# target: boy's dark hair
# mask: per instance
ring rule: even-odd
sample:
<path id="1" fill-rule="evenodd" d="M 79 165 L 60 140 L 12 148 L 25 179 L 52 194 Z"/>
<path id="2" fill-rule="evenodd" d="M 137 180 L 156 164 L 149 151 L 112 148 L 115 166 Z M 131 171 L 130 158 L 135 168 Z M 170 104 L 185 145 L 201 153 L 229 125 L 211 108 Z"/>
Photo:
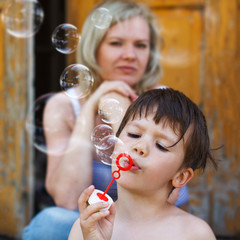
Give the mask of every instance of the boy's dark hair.
<path id="1" fill-rule="evenodd" d="M 217 168 L 217 164 L 212 155 L 210 149 L 210 144 L 207 126 L 205 118 L 198 106 L 182 93 L 171 88 L 166 88 L 164 89 L 156 89 L 147 91 L 138 97 L 139 98 L 130 105 L 122 121 L 116 134 L 117 138 L 120 135 L 123 129 L 129 121 L 131 121 L 136 117 L 145 117 L 154 112 L 155 114 L 153 118 L 154 122 L 157 124 L 161 121 L 171 126 L 175 133 L 180 133 L 179 141 L 170 146 L 166 146 L 169 148 L 175 146 L 183 137 L 190 125 L 191 125 L 190 135 L 186 144 L 185 158 L 181 167 L 190 167 L 194 170 L 199 169 L 204 170 L 209 159 L 215 168 Z"/>

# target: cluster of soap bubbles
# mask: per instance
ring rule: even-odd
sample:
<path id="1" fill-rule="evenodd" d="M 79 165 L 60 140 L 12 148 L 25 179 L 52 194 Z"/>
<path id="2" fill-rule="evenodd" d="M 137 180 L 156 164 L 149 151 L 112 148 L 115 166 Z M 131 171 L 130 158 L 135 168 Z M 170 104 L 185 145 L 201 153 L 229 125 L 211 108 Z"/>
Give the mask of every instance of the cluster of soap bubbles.
<path id="1" fill-rule="evenodd" d="M 36 149 L 43 153 L 50 155 L 55 155 L 62 154 L 66 148 L 66 143 L 60 143 L 57 145 L 50 146 L 46 144 L 45 134 L 48 132 L 48 135 L 53 134 L 61 130 L 56 126 L 55 129 L 52 125 L 51 127 L 44 125 L 44 120 L 43 118 L 46 105 L 55 95 L 55 93 L 49 93 L 39 97 L 30 108 L 26 120 L 25 125 L 27 132 L 31 135 L 31 139 L 33 139 L 33 144 Z M 116 118 L 115 116 L 111 122 L 110 118 L 106 121 L 106 115 L 100 115 L 102 123 L 96 126 L 93 130 L 91 136 L 91 140 L 96 151 L 99 160 L 104 164 L 111 165 L 113 158 L 115 159 L 118 154 L 114 152 L 115 147 L 116 143 L 124 152 L 124 149 L 122 141 L 114 135 L 114 132 L 110 124 L 116 123 L 121 120 L 123 111 L 120 105 L 115 108 L 119 110 Z M 50 116 L 52 122 L 58 121 L 57 119 L 61 118 L 61 111 L 57 111 L 54 115 Z M 106 100 L 107 102 L 116 101 L 116 99 L 110 98 Z M 69 121 L 74 121 L 74 119 L 69 119 Z M 110 112 L 107 113 L 111 116 Z"/>
<path id="2" fill-rule="evenodd" d="M 95 127 L 92 133 L 91 138 L 92 141 L 95 147 L 97 156 L 99 160 L 103 163 L 107 165 L 112 165 L 113 161 L 119 153 L 119 148 L 124 150 L 123 142 L 118 138 L 114 135 L 112 127 L 106 124 L 100 124 Z M 115 152 L 115 146 L 118 145 L 118 152 Z"/>
<path id="3" fill-rule="evenodd" d="M 77 48 L 79 44 L 81 37 L 77 28 L 73 25 L 68 23 L 64 23 L 56 27 L 52 35 L 52 42 L 55 49 L 61 53 L 65 54 L 69 54 L 75 51 L 76 51 Z M 108 9 L 104 8 L 99 8 L 97 9 L 96 9 L 91 18 L 91 20 L 94 26 L 99 29 L 104 29 L 108 28 L 111 23 L 112 19 L 112 17 Z"/>
<path id="4" fill-rule="evenodd" d="M 65 91 L 68 96 L 74 98 L 82 98 L 87 96 L 91 91 L 94 84 L 94 80 L 92 75 L 90 71 L 87 67 L 80 64 L 72 64 L 64 69 L 64 70 L 60 77 L 60 84 L 61 88 Z M 69 54 L 75 52 L 78 46 L 81 38 L 78 28 L 71 24 L 65 23 L 56 27 L 52 35 L 51 40 L 52 38 L 52 43 L 56 50 L 64 54 Z M 111 22 L 112 16 L 106 8 L 99 8 L 95 10 L 95 11 L 91 19 L 93 25 L 98 29 L 103 29 L 108 28 Z M 75 92 L 70 90 L 74 88 Z"/>
<path id="5" fill-rule="evenodd" d="M 24 38 L 33 36 L 39 30 L 44 18 L 44 13 L 40 4 L 35 0 L 9 0 L 3 12 L 3 19 L 7 32 L 13 36 L 20 38 Z M 94 128 L 91 139 L 96 151 L 99 160 L 106 164 L 111 165 L 114 154 L 115 144 L 122 145 L 124 144 L 114 135 L 112 127 L 110 125 L 120 121 L 123 111 L 118 101 L 112 98 L 105 98 L 99 105 L 98 113 L 103 123 Z M 49 93 L 39 97 L 29 109 L 25 124 L 27 131 L 33 140 L 33 145 L 40 151 L 47 154 L 61 154 L 66 147 L 65 143 L 54 146 L 47 146 L 45 137 L 45 133 L 56 133 L 59 129 L 46 126 L 43 119 L 45 107 L 48 102 L 56 93 Z M 62 89 L 66 94 L 70 101 L 77 101 L 88 96 L 93 87 L 94 83 L 93 73 L 85 66 L 80 64 L 73 64 L 66 67 L 60 76 L 59 82 Z M 80 31 L 73 24 L 65 23 L 56 27 L 52 34 L 51 38 L 53 46 L 57 51 L 63 54 L 72 54 L 77 48 L 81 39 Z M 112 16 L 106 8 L 98 8 L 92 15 L 91 20 L 93 25 L 99 30 L 108 28 L 112 20 Z M 53 122 L 61 116 L 58 113 L 54 116 L 50 116 Z"/>
<path id="6" fill-rule="evenodd" d="M 49 93 L 39 97 L 30 108 L 27 116 L 25 124 L 27 132 L 31 135 L 31 139 L 33 139 L 33 146 L 41 152 L 50 155 L 57 155 L 63 153 L 66 148 L 66 143 L 50 146 L 46 144 L 45 134 L 48 132 L 48 135 L 53 134 L 61 130 L 56 127 L 51 127 L 44 125 L 44 120 L 43 118 L 46 105 L 56 93 Z M 112 158 L 115 159 L 118 154 L 114 152 L 116 144 L 124 151 L 124 149 L 122 141 L 114 135 L 114 132 L 110 124 L 118 123 L 121 120 L 123 111 L 120 104 L 113 109 L 113 113 L 110 114 L 110 110 L 107 114 L 109 116 L 113 115 L 117 108 L 117 117 L 106 119 L 106 114 L 100 115 L 102 123 L 96 126 L 93 130 L 91 136 L 91 140 L 95 148 L 98 159 L 103 163 L 107 165 L 112 165 Z M 53 122 L 57 121 L 57 119 L 61 118 L 61 111 L 55 113 L 55 115 L 50 116 Z M 105 100 L 108 103 L 114 101 L 116 102 L 116 99 L 110 98 Z"/>
<path id="7" fill-rule="evenodd" d="M 95 127 L 92 133 L 91 138 L 92 142 L 95 147 L 97 156 L 99 160 L 105 164 L 110 165 L 112 164 L 113 160 L 112 158 L 116 158 L 117 153 L 113 152 L 115 151 L 115 146 L 118 145 L 118 149 L 120 147 L 124 150 L 123 146 L 123 142 L 118 138 L 115 136 L 112 127 L 109 125 L 119 123 L 123 115 L 123 110 L 118 100 L 114 99 L 115 98 L 107 97 L 109 98 L 104 98 L 99 104 L 98 110 L 98 114 L 100 117 L 103 124 L 100 124 Z"/>
<path id="8" fill-rule="evenodd" d="M 26 38 L 32 36 L 38 32 L 43 22 L 44 18 L 44 11 L 41 4 L 36 0 L 6 0 L 3 7 L 2 16 L 2 20 L 4 24 L 6 31 L 11 35 L 18 38 Z M 73 25 L 68 23 L 64 23 L 56 27 L 56 28 L 52 34 L 52 42 L 56 49 L 57 50 L 62 53 L 67 54 L 71 53 L 76 50 L 78 44 L 80 39 L 79 30 Z M 112 21 L 112 17 L 108 9 L 104 8 L 99 8 L 94 11 L 91 20 L 95 27 L 99 29 L 103 29 L 108 28 Z"/>

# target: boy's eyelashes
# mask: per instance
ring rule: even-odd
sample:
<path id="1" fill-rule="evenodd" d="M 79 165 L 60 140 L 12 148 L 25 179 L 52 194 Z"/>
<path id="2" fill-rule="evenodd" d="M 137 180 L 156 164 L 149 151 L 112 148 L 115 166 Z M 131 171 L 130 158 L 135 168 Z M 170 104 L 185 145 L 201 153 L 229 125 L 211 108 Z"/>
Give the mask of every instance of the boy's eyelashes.
<path id="1" fill-rule="evenodd" d="M 132 133 L 128 133 L 128 136 L 132 138 L 139 138 L 141 136 L 138 134 Z"/>
<path id="2" fill-rule="evenodd" d="M 169 151 L 167 148 L 162 145 L 158 143 L 156 143 L 157 148 L 162 151 L 167 152 Z"/>
<path id="3" fill-rule="evenodd" d="M 170 151 L 164 146 L 164 145 L 157 142 L 156 143 L 156 147 L 160 150 L 166 152 Z M 140 134 L 132 133 L 128 133 L 128 135 L 127 133 L 128 137 L 135 138 L 139 138 L 142 136 Z"/>

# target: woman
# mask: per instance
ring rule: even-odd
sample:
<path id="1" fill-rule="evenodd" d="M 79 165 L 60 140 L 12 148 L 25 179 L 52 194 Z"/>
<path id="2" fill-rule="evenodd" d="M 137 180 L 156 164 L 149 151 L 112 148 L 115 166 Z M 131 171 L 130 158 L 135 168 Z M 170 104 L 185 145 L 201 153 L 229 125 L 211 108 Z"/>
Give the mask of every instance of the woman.
<path id="1" fill-rule="evenodd" d="M 148 89 L 156 87 L 161 74 L 160 59 L 157 46 L 159 37 L 154 17 L 147 7 L 141 4 L 130 1 L 104 1 L 95 7 L 86 20 L 82 31 L 80 47 L 79 62 L 89 68 L 94 75 L 95 89 L 88 98 L 77 100 L 72 100 L 64 93 L 59 93 L 49 101 L 45 111 L 45 129 L 56 129 L 50 134 L 46 133 L 47 147 L 63 145 L 66 149 L 61 154 L 48 156 L 47 165 L 46 188 L 58 207 L 48 208 L 39 213 L 25 230 L 24 239 L 50 239 L 52 235 L 57 239 L 66 239 L 73 223 L 77 218 L 77 201 L 82 191 L 93 183 L 97 189 L 104 190 L 112 178 L 110 167 L 96 161 L 90 138 L 94 127 L 101 122 L 97 113 L 98 107 L 104 99 L 113 97 L 119 101 L 124 112 L 132 101 L 136 99 L 138 94 Z M 107 29 L 99 29 L 92 24 L 91 17 L 99 7 L 107 8 L 112 17 L 110 25 Z M 116 183 L 109 193 L 113 199 L 117 199 Z M 118 129 L 118 122 L 111 127 Z M 52 229 L 47 232 L 46 227 Z M 53 119 L 57 111 L 57 117 Z"/>
<path id="2" fill-rule="evenodd" d="M 92 151 L 91 147 L 86 147 L 89 141 L 95 122 L 99 101 L 107 94 L 112 96 L 120 101 L 123 109 L 127 108 L 131 101 L 135 99 L 139 93 L 156 85 L 160 74 L 159 56 L 157 48 L 157 30 L 153 23 L 153 16 L 146 8 L 139 4 L 120 1 L 109 1 L 95 8 L 103 7 L 107 8 L 113 17 L 109 30 L 96 28 L 92 23 L 90 14 L 85 23 L 82 32 L 79 62 L 88 67 L 93 74 L 97 90 L 87 99 L 80 100 L 81 111 L 76 120 L 71 103 L 66 95 L 62 93 L 50 101 L 46 109 L 45 116 L 45 128 L 58 128 L 57 123 L 62 131 L 56 131 L 56 134 L 52 134 L 47 135 L 47 145 L 58 144 L 64 142 L 69 142 L 70 151 L 66 150 L 62 155 L 56 156 L 48 155 L 48 160 L 46 186 L 48 191 L 55 201 L 56 205 L 70 209 L 76 209 L 77 200 L 82 190 L 92 183 Z M 58 122 L 51 119 L 59 105 L 62 109 L 62 113 Z M 87 127 L 83 127 L 84 122 L 88 123 Z M 72 149 L 76 145 L 76 152 Z M 118 20 L 120 23 L 116 24 Z"/>

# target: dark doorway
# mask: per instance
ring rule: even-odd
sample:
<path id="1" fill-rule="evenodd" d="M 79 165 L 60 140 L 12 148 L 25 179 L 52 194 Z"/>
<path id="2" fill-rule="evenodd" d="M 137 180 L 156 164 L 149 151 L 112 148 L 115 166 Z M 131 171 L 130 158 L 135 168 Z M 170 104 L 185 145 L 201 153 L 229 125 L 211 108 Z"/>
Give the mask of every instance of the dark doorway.
<path id="1" fill-rule="evenodd" d="M 35 100 L 45 94 L 60 91 L 59 79 L 61 74 L 65 67 L 66 56 L 57 51 L 52 44 L 51 37 L 54 30 L 57 26 L 65 22 L 65 0 L 52 0 L 48 1 L 44 0 L 38 0 L 41 4 L 44 11 L 44 20 L 42 25 L 39 31 L 35 36 L 35 79 L 34 83 L 35 95 Z M 44 183 L 45 179 L 46 171 L 46 154 L 39 151 L 35 148 L 34 167 L 34 176 L 35 180 L 34 195 L 34 215 L 46 206 L 54 205 L 52 198 L 47 194 Z"/>
<path id="2" fill-rule="evenodd" d="M 64 0 L 53 0 L 49 1 L 43 0 L 39 0 L 43 8 L 45 15 L 43 23 L 40 30 L 35 36 L 35 54 L 36 58 L 35 63 L 35 70 L 36 74 L 35 83 L 35 94 L 36 98 L 44 94 L 54 91 L 60 91 L 59 78 L 62 72 L 65 67 L 65 56 L 57 51 L 53 46 L 51 41 L 51 37 L 54 30 L 57 26 L 65 22 L 65 7 Z"/>

